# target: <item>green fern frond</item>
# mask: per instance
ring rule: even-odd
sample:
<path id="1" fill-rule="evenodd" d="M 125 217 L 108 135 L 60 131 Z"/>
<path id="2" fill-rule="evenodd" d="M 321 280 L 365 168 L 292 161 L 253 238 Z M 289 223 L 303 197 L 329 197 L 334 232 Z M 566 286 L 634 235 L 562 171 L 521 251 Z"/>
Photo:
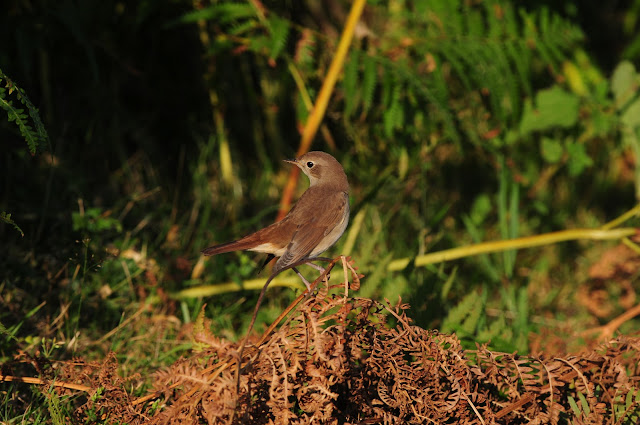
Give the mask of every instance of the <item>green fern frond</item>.
<path id="1" fill-rule="evenodd" d="M 483 297 L 474 292 L 468 294 L 454 307 L 450 310 L 446 318 L 444 319 L 441 330 L 444 332 L 464 332 L 466 335 L 458 335 L 461 337 L 472 335 L 475 331 L 482 310 L 484 305 Z"/>
<path id="2" fill-rule="evenodd" d="M 0 85 L 4 79 L 6 81 L 5 88 L 0 87 L 0 108 L 4 109 L 7 113 L 9 122 L 14 122 L 28 145 L 30 153 L 34 155 L 41 146 L 49 141 L 48 135 L 40 118 L 38 110 L 32 103 L 21 88 L 15 85 L 0 69 Z M 26 114 L 24 109 L 15 107 L 12 101 L 8 99 L 8 96 L 14 93 L 17 100 L 28 109 L 29 115 Z M 31 124 L 35 126 L 34 130 Z"/>
<path id="3" fill-rule="evenodd" d="M 383 134 L 389 136 L 400 121 L 399 111 L 414 114 L 426 115 L 430 127 L 440 128 L 444 139 L 459 141 L 462 135 L 476 143 L 484 143 L 473 121 L 461 124 L 456 117 L 457 111 L 453 101 L 477 92 L 482 102 L 473 107 L 486 108 L 488 113 L 478 111 L 471 115 L 465 110 L 465 117 L 486 116 L 483 120 L 488 128 L 504 128 L 519 122 L 522 114 L 522 98 L 533 93 L 531 74 L 535 60 L 541 60 L 553 70 L 572 52 L 572 47 L 583 38 L 582 30 L 545 8 L 535 12 L 530 12 L 496 0 L 483 1 L 476 6 L 465 5 L 458 1 L 436 0 L 393 11 L 406 22 L 397 33 L 396 44 L 409 40 L 407 48 L 401 51 L 399 59 L 368 47 L 367 54 L 360 54 L 360 91 L 353 91 L 353 63 L 345 71 L 345 115 L 349 116 L 359 109 L 368 113 L 377 96 L 379 107 L 370 112 L 379 115 Z M 396 89 L 389 86 L 389 82 L 402 87 L 403 92 L 398 105 L 390 100 Z M 403 117 L 405 122 L 415 122 L 414 117 Z M 460 102 L 460 108 L 469 108 L 468 102 Z M 393 33 L 385 33 L 385 39 L 393 39 Z M 416 68 L 429 70 L 416 74 Z M 411 107 L 406 107 L 409 99 L 413 99 Z M 424 131 L 423 125 L 413 131 Z M 360 93 L 359 97 L 350 96 L 356 92 Z M 400 51 L 394 45 L 393 52 Z M 425 66 L 426 59 L 432 62 Z M 407 27 L 412 29 L 407 35 Z"/>
<path id="4" fill-rule="evenodd" d="M 244 19 L 255 18 L 256 14 L 252 6 L 248 4 L 229 2 L 221 2 L 202 9 L 189 12 L 181 16 L 176 22 L 187 23 L 196 22 L 200 20 L 214 20 L 219 24 L 225 24 Z"/>
<path id="5" fill-rule="evenodd" d="M 391 100 L 394 88 L 397 82 L 397 81 L 394 77 L 396 76 L 391 72 L 383 72 L 382 76 L 381 87 L 380 104 L 386 108 L 391 102 Z"/>
<path id="6" fill-rule="evenodd" d="M 259 28 L 259 24 L 257 20 L 249 19 L 245 21 L 235 22 L 231 23 L 229 33 L 230 34 L 237 37 L 246 36 L 250 36 L 252 32 Z"/>
<path id="7" fill-rule="evenodd" d="M 348 119 L 352 114 L 356 106 L 358 87 L 358 78 L 360 59 L 360 49 L 355 49 L 350 55 L 348 60 L 345 65 L 342 86 L 344 90 L 344 99 L 345 103 L 344 110 L 344 116 Z"/>
<path id="8" fill-rule="evenodd" d="M 378 74 L 377 63 L 370 55 L 363 55 L 363 70 L 361 86 L 362 98 L 362 105 L 363 113 L 367 113 L 372 105 L 376 86 L 378 79 Z"/>
<path id="9" fill-rule="evenodd" d="M 401 85 L 397 84 L 394 88 L 390 98 L 390 101 L 383 113 L 383 123 L 385 135 L 389 138 L 391 138 L 395 129 L 400 127 L 403 120 L 402 108 L 400 95 L 401 89 Z"/>
<path id="10" fill-rule="evenodd" d="M 290 27 L 290 25 L 288 21 L 275 15 L 269 18 L 268 24 L 270 32 L 270 45 L 269 47 L 271 59 L 277 59 L 286 45 Z"/>
<path id="11" fill-rule="evenodd" d="M 24 233 L 20 227 L 11 219 L 11 214 L 10 214 L 3 211 L 1 212 L 0 213 L 0 221 L 4 222 L 11 225 L 20 233 L 22 237 L 24 237 Z"/>
<path id="12" fill-rule="evenodd" d="M 376 58 L 362 52 L 358 49 L 354 49 L 351 53 L 344 69 L 344 75 L 342 83 L 344 102 L 344 118 L 349 119 L 356 111 L 360 107 L 365 115 L 372 106 L 376 88 L 378 83 L 378 67 Z M 393 84 L 389 81 L 385 87 L 389 89 L 393 88 Z M 385 99 L 390 99 L 385 96 Z"/>
<path id="13" fill-rule="evenodd" d="M 213 54 L 220 50 L 233 48 L 235 43 L 245 46 L 251 51 L 268 57 L 270 61 L 276 60 L 282 53 L 286 46 L 292 24 L 286 19 L 274 13 L 269 13 L 267 18 L 265 18 L 266 13 L 257 9 L 255 5 L 249 2 L 245 3 L 237 2 L 220 2 L 202 9 L 190 12 L 185 14 L 176 21 L 180 23 L 189 23 L 202 20 L 215 22 L 216 26 L 220 32 L 220 36 L 214 38 L 211 48 Z"/>
<path id="14" fill-rule="evenodd" d="M 229 2 L 222 2 L 211 6 L 219 14 L 217 19 L 223 23 L 231 22 L 243 19 L 250 19 L 256 16 L 256 12 L 251 3 Z"/>

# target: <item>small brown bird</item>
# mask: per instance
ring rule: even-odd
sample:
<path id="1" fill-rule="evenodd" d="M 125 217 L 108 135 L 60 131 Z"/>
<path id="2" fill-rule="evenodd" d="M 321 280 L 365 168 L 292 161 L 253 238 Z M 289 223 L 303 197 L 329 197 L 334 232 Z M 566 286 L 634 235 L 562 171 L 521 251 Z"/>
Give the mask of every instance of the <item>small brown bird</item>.
<path id="1" fill-rule="evenodd" d="M 337 242 L 347 227 L 350 213 L 348 192 L 349 186 L 343 167 L 333 156 L 323 152 L 315 151 L 305 154 L 294 160 L 284 160 L 297 166 L 309 177 L 310 185 L 284 219 L 238 240 L 206 248 L 201 252 L 205 255 L 213 255 L 240 250 L 260 252 L 269 254 L 267 262 L 274 257 L 280 257 L 272 270 L 272 277 L 287 267 L 308 259 L 307 264 L 319 270 L 324 271 L 321 267 L 309 262 Z M 294 267 L 293 269 L 309 288 L 309 283 Z"/>

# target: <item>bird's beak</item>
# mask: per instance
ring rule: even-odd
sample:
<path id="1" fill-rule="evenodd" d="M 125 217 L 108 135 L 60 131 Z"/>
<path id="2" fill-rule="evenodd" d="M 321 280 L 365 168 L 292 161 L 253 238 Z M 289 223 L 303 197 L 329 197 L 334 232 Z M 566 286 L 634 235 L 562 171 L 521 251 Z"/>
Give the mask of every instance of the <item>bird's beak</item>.
<path id="1" fill-rule="evenodd" d="M 285 159 L 282 161 L 289 163 L 298 165 L 297 164 L 297 159 L 293 158 L 295 159 Z"/>

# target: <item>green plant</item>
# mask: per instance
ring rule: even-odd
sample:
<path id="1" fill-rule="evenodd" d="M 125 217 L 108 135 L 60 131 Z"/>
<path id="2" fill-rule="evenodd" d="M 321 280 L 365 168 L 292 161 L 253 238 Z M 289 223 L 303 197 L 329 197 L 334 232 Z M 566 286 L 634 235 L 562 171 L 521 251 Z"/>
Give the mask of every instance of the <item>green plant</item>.
<path id="1" fill-rule="evenodd" d="M 29 99 L 23 89 L 18 86 L 0 69 L 0 107 L 6 111 L 9 123 L 14 122 L 28 146 L 31 155 L 35 155 L 38 150 L 42 148 L 45 144 L 49 145 L 49 138 L 39 115 L 38 111 Z M 0 220 L 11 225 L 24 237 L 24 232 L 11 218 L 11 214 L 4 211 L 0 211 Z M 8 97 L 14 95 L 17 100 L 28 110 L 28 117 L 24 109 L 14 106 L 14 102 Z M 4 79 L 4 88 L 2 86 Z"/>
<path id="2" fill-rule="evenodd" d="M 352 2 L 303 0 L 297 2 L 221 1 L 124 2 L 120 1 L 32 2 L 9 0 L 6 14 L 0 16 L 0 66 L 20 82 L 20 90 L 2 73 L 0 98 L 10 120 L 0 120 L 3 144 L 0 208 L 0 237 L 0 353 L 4 364 L 20 353 L 43 353 L 52 362 L 77 357 L 99 362 L 111 352 L 118 363 L 101 376 L 123 376 L 128 395 L 143 395 L 154 381 L 153 372 L 188 356 L 194 345 L 188 327 L 205 304 L 211 327 L 224 343 L 243 338 L 261 283 L 257 270 L 262 256 L 240 252 L 206 260 L 198 254 L 206 246 L 241 236 L 273 222 L 289 170 L 280 160 L 294 156 L 312 105 L 325 81 Z M 628 310 L 637 268 L 635 253 L 615 243 L 633 247 L 639 185 L 638 142 L 637 1 L 603 5 L 596 30 L 585 21 L 581 4 L 450 0 L 388 2 L 368 0 L 312 149 L 329 151 L 343 162 L 351 184 L 352 216 L 346 235 L 327 255 L 351 254 L 365 276 L 356 297 L 379 300 L 401 298 L 411 305 L 410 315 L 417 327 L 455 332 L 466 349 L 481 343 L 501 350 L 554 356 L 584 348 L 590 340 L 580 337 Z M 25 384 L 1 384 L 8 405 L 0 421 L 51 422 L 50 403 L 41 391 Z M 255 329 L 272 322 L 299 292 L 299 282 L 292 272 L 271 288 Z M 564 411 L 568 420 L 596 415 L 587 391 L 585 402 L 569 383 Z M 57 148 L 54 156 L 37 155 L 50 143 L 38 136 L 39 122 L 32 117 L 32 105 L 41 105 L 48 131 Z M 634 419 L 637 398 L 615 399 L 616 420 Z M 606 279 L 591 276 L 597 265 L 612 267 Z M 92 420 L 100 420 L 102 399 L 95 399 Z M 623 333 L 637 326 L 637 317 L 617 329 Z M 630 40 L 606 36 L 622 28 Z M 133 390 L 128 379 L 138 372 L 143 376 Z M 537 386 L 549 407 L 558 402 Z M 341 270 L 334 270 L 331 283 L 342 282 Z M 19 224 L 27 238 L 12 230 Z M 606 52 L 597 45 L 607 39 Z"/>
<path id="3" fill-rule="evenodd" d="M 22 235 L 20 236 L 24 236 L 24 232 L 22 230 L 11 218 L 11 214 L 10 214 L 3 211 L 1 212 L 0 213 L 0 221 L 2 221 L 13 226 L 15 230 L 16 230 Z"/>
<path id="4" fill-rule="evenodd" d="M 38 109 L 32 103 L 27 96 L 24 90 L 18 86 L 0 69 L 0 84 L 4 83 L 4 87 L 0 87 L 0 107 L 7 112 L 9 122 L 14 122 L 19 129 L 20 133 L 27 143 L 31 154 L 35 155 L 38 150 L 49 144 L 49 138 L 45 128 L 41 120 Z M 26 114 L 24 109 L 14 106 L 13 101 L 8 96 L 14 95 L 17 100 L 27 109 L 29 115 Z"/>

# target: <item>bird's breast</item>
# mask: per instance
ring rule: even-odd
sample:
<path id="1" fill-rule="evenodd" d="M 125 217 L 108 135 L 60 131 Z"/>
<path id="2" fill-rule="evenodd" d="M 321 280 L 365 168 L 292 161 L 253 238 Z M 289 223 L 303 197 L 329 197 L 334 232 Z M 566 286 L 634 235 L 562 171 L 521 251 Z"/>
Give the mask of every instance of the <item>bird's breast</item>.
<path id="1" fill-rule="evenodd" d="M 348 226 L 350 213 L 349 205 L 347 200 L 346 206 L 341 220 L 337 223 L 333 229 L 327 234 L 313 250 L 308 257 L 313 257 L 317 256 L 328 249 L 335 244 L 342 235 Z"/>

